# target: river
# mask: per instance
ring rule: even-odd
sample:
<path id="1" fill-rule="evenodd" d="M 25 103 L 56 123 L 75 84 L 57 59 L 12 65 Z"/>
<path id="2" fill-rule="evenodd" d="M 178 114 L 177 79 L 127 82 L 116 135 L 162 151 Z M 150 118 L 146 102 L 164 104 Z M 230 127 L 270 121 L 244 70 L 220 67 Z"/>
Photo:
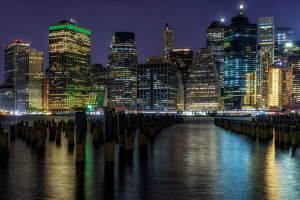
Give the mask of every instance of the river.
<path id="1" fill-rule="evenodd" d="M 159 132 L 154 141 L 149 140 L 147 152 L 140 152 L 138 147 L 137 132 L 135 132 L 134 149 L 133 153 L 123 156 L 119 154 L 118 144 L 115 145 L 115 165 L 107 165 L 104 161 L 104 146 L 93 147 L 92 136 L 88 129 L 86 152 L 86 161 L 84 165 L 76 165 L 75 158 L 75 149 L 68 148 L 67 139 L 63 131 L 60 146 L 46 138 L 45 150 L 43 154 L 39 153 L 22 139 L 17 139 L 10 142 L 10 156 L 8 160 L 0 160 L 0 199 L 135 199 L 300 199 L 300 152 L 298 148 L 293 155 L 291 150 L 284 150 L 276 148 L 273 142 L 263 143 L 253 140 L 243 135 L 232 133 L 214 125 L 213 118 L 184 118 L 184 123 L 171 126 Z M 68 119 L 73 117 L 24 117 L 12 118 L 2 117 L 0 119 L 5 130 L 8 131 L 8 125 L 21 120 L 29 120 L 29 126 L 33 120 L 42 119 L 48 120 L 53 118 L 58 122 L 61 118 Z"/>

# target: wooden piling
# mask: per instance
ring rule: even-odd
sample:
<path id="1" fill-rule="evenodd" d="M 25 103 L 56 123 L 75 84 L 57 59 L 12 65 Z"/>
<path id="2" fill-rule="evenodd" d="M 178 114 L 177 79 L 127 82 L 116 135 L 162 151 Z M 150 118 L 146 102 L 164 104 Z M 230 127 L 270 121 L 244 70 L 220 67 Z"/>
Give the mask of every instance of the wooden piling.
<path id="1" fill-rule="evenodd" d="M 9 137 L 8 133 L 4 133 L 3 130 L 3 128 L 0 128 L 0 158 L 7 158 L 9 155 Z"/>
<path id="2" fill-rule="evenodd" d="M 9 127 L 10 133 L 10 140 L 14 140 L 16 137 L 15 131 L 16 133 L 15 128 L 17 126 L 13 125 L 10 125 L 10 129 Z"/>
<path id="3" fill-rule="evenodd" d="M 133 121 L 132 116 L 131 114 L 127 114 L 126 118 L 125 131 L 125 150 L 128 151 L 133 151 L 134 132 Z"/>
<path id="4" fill-rule="evenodd" d="M 119 148 L 120 151 L 125 150 L 125 112 L 123 111 L 119 112 L 118 113 L 117 118 L 118 132 Z"/>
<path id="5" fill-rule="evenodd" d="M 114 148 L 115 144 L 114 135 L 115 128 L 114 121 L 114 113 L 113 109 L 106 108 L 105 110 L 104 108 L 104 124 L 103 122 L 104 130 L 104 152 L 105 162 L 114 162 Z"/>
<path id="6" fill-rule="evenodd" d="M 68 145 L 69 147 L 73 147 L 74 145 L 74 125 L 73 127 L 72 122 L 70 122 L 68 126 L 68 132 L 67 130 L 68 134 Z"/>
<path id="7" fill-rule="evenodd" d="M 39 130 L 37 130 L 37 150 L 40 151 L 44 151 L 45 147 L 45 133 L 43 131 Z"/>
<path id="8" fill-rule="evenodd" d="M 58 128 L 57 126 L 56 135 L 56 143 L 59 144 L 61 143 L 61 130 L 60 125 Z"/>
<path id="9" fill-rule="evenodd" d="M 294 147 L 294 148 L 298 146 L 298 136 L 297 127 L 295 126 L 291 126 L 290 129 L 290 134 L 292 138 L 292 147 Z"/>
<path id="10" fill-rule="evenodd" d="M 138 123 L 137 121 L 138 127 L 138 133 L 139 147 L 142 148 L 147 148 L 148 144 L 147 129 L 148 128 L 144 126 L 144 118 L 143 114 L 139 113 L 138 116 Z"/>

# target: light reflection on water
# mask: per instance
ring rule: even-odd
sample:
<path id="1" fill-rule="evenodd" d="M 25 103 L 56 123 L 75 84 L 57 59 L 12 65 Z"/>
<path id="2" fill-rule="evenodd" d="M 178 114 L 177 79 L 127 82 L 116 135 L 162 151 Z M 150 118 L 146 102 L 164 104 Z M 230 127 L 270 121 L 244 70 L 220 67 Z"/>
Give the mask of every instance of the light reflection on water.
<path id="1" fill-rule="evenodd" d="M 10 157 L 7 162 L 1 161 L 0 166 L 0 199 L 85 199 L 105 198 L 112 199 L 237 199 L 300 199 L 300 193 L 300 153 L 298 149 L 293 155 L 290 150 L 285 151 L 275 147 L 273 140 L 266 144 L 255 141 L 245 136 L 233 133 L 215 126 L 212 118 L 186 118 L 185 123 L 169 127 L 161 131 L 156 137 L 154 142 L 149 142 L 148 149 L 146 154 L 139 151 L 136 132 L 135 137 L 134 150 L 132 154 L 119 154 L 118 143 L 115 147 L 115 165 L 105 165 L 103 145 L 94 148 L 92 141 L 92 137 L 88 129 L 86 151 L 86 161 L 84 165 L 75 165 L 75 149 L 68 149 L 66 135 L 62 132 L 62 140 L 60 145 L 46 140 L 46 149 L 43 155 L 39 154 L 22 140 L 11 141 L 10 150 Z M 6 126 L 17 121 L 0 118 L 2 125 Z M 58 121 L 61 117 L 51 117 Z"/>

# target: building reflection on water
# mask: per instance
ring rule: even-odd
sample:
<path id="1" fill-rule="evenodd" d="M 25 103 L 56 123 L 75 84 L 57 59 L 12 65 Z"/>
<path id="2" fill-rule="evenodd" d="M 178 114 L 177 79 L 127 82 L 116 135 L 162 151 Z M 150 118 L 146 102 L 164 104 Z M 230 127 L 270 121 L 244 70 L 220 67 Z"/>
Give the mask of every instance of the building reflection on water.
<path id="1" fill-rule="evenodd" d="M 39 154 L 24 141 L 18 139 L 11 142 L 9 160 L 0 162 L 0 193 L 1 199 L 17 199 L 21 197 L 27 199 L 112 199 L 232 199 L 300 199 L 300 193 L 300 156 L 299 148 L 294 152 L 277 148 L 271 140 L 268 144 L 252 140 L 245 136 L 226 131 L 214 125 L 212 118 L 186 118 L 184 123 L 173 126 L 163 130 L 156 136 L 154 141 L 148 143 L 148 150 L 143 152 L 139 150 L 137 140 L 137 131 L 135 135 L 134 151 L 130 153 L 119 152 L 118 142 L 115 147 L 115 162 L 112 166 L 104 162 L 104 148 L 101 144 L 97 147 L 93 146 L 92 137 L 88 129 L 86 148 L 86 161 L 80 165 L 75 163 L 75 148 L 69 150 L 67 138 L 63 137 L 60 145 L 46 140 L 45 154 Z M 11 123 L 1 120 L 3 126 Z"/>

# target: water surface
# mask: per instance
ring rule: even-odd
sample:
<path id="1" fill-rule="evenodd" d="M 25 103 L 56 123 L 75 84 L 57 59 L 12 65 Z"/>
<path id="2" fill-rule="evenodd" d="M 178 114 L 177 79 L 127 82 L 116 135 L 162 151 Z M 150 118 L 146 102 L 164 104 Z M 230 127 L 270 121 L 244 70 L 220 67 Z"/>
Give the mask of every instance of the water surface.
<path id="1" fill-rule="evenodd" d="M 156 136 L 154 142 L 149 141 L 147 153 L 139 151 L 136 131 L 133 153 L 119 154 L 118 144 L 115 145 L 115 165 L 107 165 L 104 161 L 104 149 L 102 144 L 98 147 L 93 146 L 91 133 L 87 135 L 86 161 L 84 165 L 75 165 L 75 149 L 69 149 L 63 131 L 61 144 L 59 145 L 46 139 L 45 154 L 39 153 L 24 141 L 17 139 L 10 142 L 10 156 L 8 160 L 0 162 L 0 199 L 134 199 L 300 199 L 300 149 L 292 154 L 290 150 L 285 151 L 275 147 L 272 140 L 268 144 L 255 141 L 243 135 L 235 134 L 215 126 L 212 118 L 186 118 L 183 124 L 174 125 L 163 130 Z M 31 126 L 34 117 L 18 118 L 1 118 L 2 126 L 7 130 L 8 125 L 21 120 L 29 120 Z M 62 117 L 52 117 L 45 120 L 53 119 L 59 121 Z M 73 117 L 63 117 L 65 120 Z"/>

